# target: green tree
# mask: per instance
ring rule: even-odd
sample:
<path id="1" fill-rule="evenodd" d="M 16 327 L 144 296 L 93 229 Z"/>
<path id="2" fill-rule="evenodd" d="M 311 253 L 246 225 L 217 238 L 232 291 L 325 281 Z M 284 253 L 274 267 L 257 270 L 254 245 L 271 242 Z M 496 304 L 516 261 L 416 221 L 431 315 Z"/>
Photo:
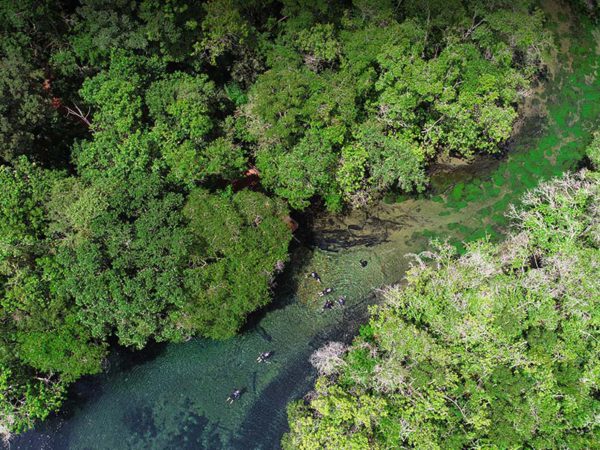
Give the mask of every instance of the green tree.
<path id="1" fill-rule="evenodd" d="M 226 113 L 226 102 L 213 83 L 205 75 L 191 75 L 180 72 L 167 74 L 163 63 L 155 58 L 131 56 L 118 52 L 112 56 L 110 67 L 84 82 L 81 92 L 83 99 L 94 108 L 93 125 L 95 132 L 94 140 L 81 143 L 76 149 L 75 156 L 81 174 L 95 176 L 115 165 L 119 171 L 137 165 L 161 174 L 168 172 L 168 181 L 191 188 L 197 184 L 210 182 L 221 179 L 234 180 L 248 165 L 244 149 L 226 132 L 226 125 L 215 118 Z"/>
<path id="2" fill-rule="evenodd" d="M 36 379 L 32 377 L 25 371 L 9 367 L 0 362 L 0 437 L 8 441 L 13 433 L 17 433 L 32 427 L 36 420 L 42 420 L 59 407 L 65 392 L 65 383 L 51 379 Z"/>
<path id="3" fill-rule="evenodd" d="M 87 185 L 80 186 L 74 183 L 70 186 L 78 193 L 60 192 L 53 200 L 53 213 L 57 217 L 56 232 L 62 241 L 57 251 L 57 258 L 64 276 L 59 289 L 74 300 L 77 306 L 79 320 L 86 325 L 94 337 L 104 340 L 114 332 L 122 344 L 142 348 L 151 337 L 160 340 L 181 340 L 184 336 L 174 328 L 169 318 L 171 313 L 181 307 L 185 298 L 182 276 L 191 242 L 185 231 L 180 211 L 183 203 L 182 195 L 169 191 L 159 176 L 138 169 L 121 178 L 95 178 Z M 64 203 L 75 196 L 79 197 L 71 206 Z"/>
<path id="4" fill-rule="evenodd" d="M 187 271 L 186 277 L 190 294 L 186 306 L 179 316 L 182 326 L 214 338 L 230 337 L 238 331 L 249 313 L 267 304 L 269 299 L 274 275 L 282 269 L 287 257 L 287 248 L 291 233 L 284 221 L 288 213 L 282 200 L 271 199 L 259 193 L 248 191 L 241 191 L 235 194 L 218 196 L 203 190 L 195 190 L 191 194 L 183 212 L 189 221 L 188 231 L 196 238 L 195 250 L 192 255 L 195 267 Z"/>
<path id="5" fill-rule="evenodd" d="M 11 161 L 20 155 L 33 155 L 41 159 L 49 159 L 50 154 L 55 157 L 55 149 L 61 144 L 48 142 L 55 129 L 60 129 L 62 125 L 56 112 L 51 103 L 51 97 L 44 89 L 44 83 L 49 74 L 47 70 L 47 63 L 50 56 L 50 49 L 60 44 L 62 28 L 60 22 L 61 6 L 54 1 L 4 1 L 0 7 L 0 158 L 6 161 Z"/>
<path id="6" fill-rule="evenodd" d="M 349 199 L 380 192 L 393 186 L 409 192 L 422 190 L 428 182 L 425 168 L 437 155 L 451 153 L 468 159 L 477 153 L 496 153 L 510 136 L 517 116 L 517 103 L 535 75 L 547 60 L 553 37 L 544 29 L 544 16 L 530 1 L 524 0 L 514 5 L 456 0 L 451 8 L 445 3 L 433 0 L 424 3 L 405 1 L 395 9 L 388 4 L 377 11 L 369 2 L 358 2 L 352 7 L 343 7 L 335 2 L 325 5 L 318 3 L 299 13 L 297 4 L 286 4 L 284 11 L 290 13 L 276 38 L 265 47 L 268 70 L 259 76 L 249 92 L 249 101 L 243 108 L 248 118 L 248 129 L 256 141 L 256 157 L 267 186 L 278 195 L 288 199 L 294 208 L 305 208 L 313 197 L 321 196 L 332 209 L 339 208 L 340 202 L 331 199 L 342 192 Z M 325 142 L 320 149 L 321 169 L 334 174 L 319 182 L 298 173 L 298 149 L 313 141 Z M 350 170 L 353 178 L 362 173 L 362 179 L 349 181 L 347 152 L 351 149 L 365 149 L 368 156 Z M 316 164 L 311 162 L 307 172 L 317 175 Z"/>
<path id="7" fill-rule="evenodd" d="M 30 428 L 36 419 L 42 419 L 59 407 L 67 383 L 87 374 L 98 372 L 107 346 L 92 339 L 86 328 L 77 320 L 74 304 L 57 291 L 61 278 L 54 252 L 55 243 L 51 235 L 49 214 L 47 205 L 55 185 L 65 177 L 63 173 L 44 169 L 30 162 L 22 155 L 12 166 L 0 166 L 0 183 L 3 188 L 0 194 L 0 366 L 0 433 L 4 436 Z"/>
<path id="8" fill-rule="evenodd" d="M 283 220 L 282 206 L 268 207 L 270 200 L 259 194 L 236 193 L 233 202 L 239 210 L 236 214 L 250 214 L 254 205 L 253 222 L 259 215 L 265 223 L 253 234 L 249 230 L 236 248 L 218 248 L 214 236 L 200 235 L 190 228 L 195 216 L 182 214 L 188 192 L 201 183 L 212 188 L 214 180 L 234 178 L 246 163 L 243 153 L 214 118 L 220 106 L 215 85 L 202 75 L 194 76 L 178 72 L 166 75 L 164 63 L 154 57 L 131 56 L 118 52 L 113 55 L 110 66 L 83 84 L 81 95 L 94 109 L 92 128 L 93 138 L 79 143 L 73 153 L 78 176 L 64 180 L 56 187 L 49 205 L 53 232 L 59 243 L 56 253 L 63 277 L 57 289 L 77 305 L 77 318 L 97 340 L 104 341 L 114 333 L 121 344 L 142 348 L 149 339 L 180 341 L 194 334 L 221 337 L 231 336 L 243 322 L 246 314 L 267 303 L 270 297 L 268 286 L 275 264 L 268 252 L 276 252 L 278 260 L 284 261 L 289 234 Z M 219 220 L 219 211 L 229 211 L 228 197 L 206 191 L 205 205 L 210 205 L 207 213 Z M 207 300 L 198 299 L 227 282 L 232 287 Z M 219 257 L 219 262 L 205 268 L 203 261 Z M 250 229 L 250 218 L 245 218 L 239 225 L 244 229 Z M 256 259 L 245 271 L 243 260 Z M 274 235 L 258 236 L 265 227 Z M 225 293 L 240 297 L 226 302 Z M 252 195 L 258 196 L 265 202 L 263 206 Z"/>
<path id="9" fill-rule="evenodd" d="M 146 103 L 155 125 L 152 131 L 159 141 L 166 164 L 170 167 L 173 179 L 178 182 L 192 186 L 196 183 L 204 181 L 209 177 L 217 177 L 232 179 L 240 175 L 248 165 L 243 149 L 225 136 L 214 138 L 218 130 L 215 118 L 219 108 L 215 85 L 205 76 L 193 76 L 183 73 L 175 73 L 151 84 L 146 93 Z"/>
<path id="10" fill-rule="evenodd" d="M 153 0 L 143 0 L 135 2 L 124 0 L 82 0 L 69 20 L 73 24 L 69 34 L 69 46 L 64 46 L 55 56 L 55 61 L 71 61 L 71 65 L 63 67 L 68 73 L 68 69 L 92 72 L 108 66 L 112 52 L 116 49 L 149 57 L 153 56 L 169 62 L 180 62 L 190 55 L 197 30 L 201 9 L 199 5 L 183 0 L 164 2 Z"/>
<path id="11" fill-rule="evenodd" d="M 600 133 L 598 131 L 594 133 L 592 142 L 587 149 L 587 156 L 596 170 L 600 169 Z"/>
<path id="12" fill-rule="evenodd" d="M 310 401 L 293 403 L 289 409 L 290 431 L 283 439 L 284 448 L 316 449 L 321 448 L 557 448 L 594 448 L 600 436 L 600 428 L 596 419 L 600 406 L 598 396 L 600 365 L 598 316 L 600 305 L 598 300 L 600 252 L 596 210 L 600 195 L 600 179 L 597 173 L 583 172 L 544 184 L 524 196 L 522 209 L 513 211 L 515 232 L 506 242 L 496 245 L 483 241 L 468 245 L 467 252 L 460 257 L 450 245 L 436 243 L 431 251 L 415 256 L 415 264 L 407 274 L 407 285 L 387 289 L 382 306 L 373 307 L 372 317 L 343 359 L 324 348 L 311 359 L 322 372 Z"/>

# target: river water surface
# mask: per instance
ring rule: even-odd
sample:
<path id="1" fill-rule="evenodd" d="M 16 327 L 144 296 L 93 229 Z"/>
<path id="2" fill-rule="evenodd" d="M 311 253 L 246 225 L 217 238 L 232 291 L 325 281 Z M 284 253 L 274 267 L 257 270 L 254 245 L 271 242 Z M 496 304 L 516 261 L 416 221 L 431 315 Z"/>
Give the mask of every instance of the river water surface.
<path id="1" fill-rule="evenodd" d="M 356 212 L 343 216 L 326 216 L 315 218 L 313 235 L 294 250 L 288 269 L 281 277 L 272 306 L 251 318 L 246 330 L 236 338 L 221 342 L 196 339 L 183 344 L 157 345 L 142 352 L 114 351 L 105 373 L 75 383 L 61 412 L 12 442 L 11 449 L 278 449 L 281 436 L 286 429 L 286 404 L 308 393 L 316 375 L 307 360 L 314 350 L 329 340 L 350 341 L 367 317 L 367 305 L 376 300 L 376 289 L 401 280 L 408 263 L 405 253 L 424 251 L 430 238 L 448 239 L 462 249 L 462 242 L 484 237 L 496 239 L 506 232 L 508 204 L 517 203 L 521 194 L 541 181 L 577 167 L 600 113 L 599 36 L 589 24 L 567 32 L 569 16 L 555 8 L 548 8 L 554 16 L 556 32 L 563 36 L 558 57 L 562 67 L 528 102 L 529 113 L 512 142 L 507 157 L 481 159 L 467 166 L 440 168 L 433 180 L 433 194 L 407 199 L 391 194 L 381 203 L 365 212 Z M 329 286 L 348 298 L 346 306 L 323 312 L 317 291 Z M 256 364 L 256 356 L 267 349 L 276 352 L 270 364 Z M 224 401 L 234 387 L 245 390 L 239 401 L 230 406 Z M 321 286 L 305 275 L 316 269 L 324 280 Z"/>

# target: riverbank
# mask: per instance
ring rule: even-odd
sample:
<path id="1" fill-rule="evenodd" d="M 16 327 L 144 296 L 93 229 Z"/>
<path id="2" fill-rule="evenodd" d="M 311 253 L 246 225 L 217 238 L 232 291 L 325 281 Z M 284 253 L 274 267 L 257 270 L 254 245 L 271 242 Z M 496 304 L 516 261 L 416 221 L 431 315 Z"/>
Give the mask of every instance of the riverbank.
<path id="1" fill-rule="evenodd" d="M 274 448 L 286 427 L 286 404 L 305 394 L 312 386 L 315 374 L 307 357 L 325 342 L 332 340 L 350 341 L 366 316 L 371 292 L 382 286 L 399 281 L 407 264 L 404 254 L 425 249 L 428 239 L 451 237 L 454 243 L 487 235 L 498 238 L 506 225 L 503 213 L 527 188 L 576 166 L 600 112 L 600 90 L 596 49 L 591 49 L 591 29 L 582 27 L 580 42 L 575 41 L 565 50 L 573 54 L 572 71 L 557 74 L 538 101 L 547 104 L 548 116 L 535 119 L 514 138 L 508 159 L 493 162 L 487 169 L 468 174 L 462 182 L 453 182 L 434 197 L 410 199 L 391 204 L 382 203 L 368 212 L 356 211 L 345 217 L 329 216 L 315 218 L 314 249 L 301 247 L 294 266 L 281 277 L 273 304 L 253 319 L 246 332 L 236 338 L 222 342 L 194 339 L 185 344 L 158 346 L 140 355 L 127 352 L 113 355 L 108 371 L 100 376 L 85 379 L 73 386 L 64 410 L 36 429 L 14 440 L 11 449 L 68 448 L 78 449 L 155 448 Z M 317 269 L 326 285 L 347 296 L 347 306 L 322 313 L 315 294 L 320 287 L 305 275 Z M 224 400 L 233 387 L 246 388 L 243 398 L 231 407 Z M 256 356 L 266 350 L 275 350 L 272 364 L 256 365 Z M 368 262 L 364 268 L 358 263 L 362 259 Z"/>

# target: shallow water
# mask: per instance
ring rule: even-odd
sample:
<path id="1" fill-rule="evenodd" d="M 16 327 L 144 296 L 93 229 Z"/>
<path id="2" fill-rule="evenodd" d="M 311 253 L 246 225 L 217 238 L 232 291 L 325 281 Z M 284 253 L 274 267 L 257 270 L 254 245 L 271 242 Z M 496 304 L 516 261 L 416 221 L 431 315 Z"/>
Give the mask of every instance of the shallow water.
<path id="1" fill-rule="evenodd" d="M 372 292 L 382 286 L 400 281 L 408 262 L 405 253 L 423 251 L 431 237 L 448 238 L 459 247 L 462 240 L 472 240 L 487 235 L 494 239 L 506 232 L 505 211 L 525 190 L 578 164 L 600 112 L 599 56 L 588 26 L 583 37 L 560 43 L 573 58 L 568 62 L 572 70 L 557 74 L 536 100 L 548 117 L 529 116 L 512 144 L 510 156 L 502 160 L 487 159 L 450 173 L 440 173 L 434 178 L 435 195 L 388 204 L 382 203 L 366 212 L 357 212 L 341 217 L 324 216 L 315 219 L 312 242 L 316 248 L 300 247 L 294 253 L 289 267 L 280 280 L 273 305 L 251 319 L 246 331 L 236 338 L 222 342 L 195 339 L 184 344 L 155 346 L 142 352 L 132 353 L 122 350 L 113 354 L 106 373 L 85 379 L 75 385 L 62 412 L 12 443 L 11 449 L 161 449 L 278 448 L 280 438 L 286 427 L 286 404 L 306 394 L 316 375 L 307 360 L 312 351 L 329 340 L 349 341 L 366 318 L 368 304 L 375 301 Z M 334 296 L 347 295 L 347 306 L 323 312 L 317 292 L 327 286 L 335 287 Z M 233 387 L 245 389 L 242 398 L 231 406 L 224 402 Z M 256 364 L 256 356 L 265 350 L 275 350 L 271 364 Z M 321 286 L 305 275 L 316 269 L 324 280 Z M 368 262 L 364 268 L 358 263 L 362 258 Z"/>

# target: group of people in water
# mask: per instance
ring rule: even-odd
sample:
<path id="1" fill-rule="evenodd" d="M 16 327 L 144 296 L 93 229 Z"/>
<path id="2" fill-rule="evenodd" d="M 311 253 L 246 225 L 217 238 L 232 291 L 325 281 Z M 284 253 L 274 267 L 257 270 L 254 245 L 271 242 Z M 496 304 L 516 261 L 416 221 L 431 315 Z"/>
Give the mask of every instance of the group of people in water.
<path id="1" fill-rule="evenodd" d="M 319 292 L 319 296 L 323 297 L 328 295 L 334 292 L 334 289 L 331 287 L 329 287 Z M 323 306 L 323 310 L 327 309 L 331 309 L 336 303 L 331 299 L 327 299 Z M 314 279 L 319 283 L 321 283 L 321 279 L 317 272 L 311 272 L 310 277 Z M 337 299 L 337 303 L 341 306 L 344 306 L 346 300 L 345 296 L 341 296 Z"/>
<path id="2" fill-rule="evenodd" d="M 326 300 L 323 306 L 323 310 L 332 309 L 335 305 L 335 303 L 343 307 L 346 302 L 346 297 L 342 295 L 338 298 L 336 302 L 330 298 Z M 259 363 L 270 363 L 270 360 L 274 353 L 274 351 L 261 352 L 256 361 Z M 232 404 L 242 396 L 243 391 L 240 389 L 234 389 L 226 400 L 227 403 Z M 334 292 L 333 287 L 329 287 L 319 292 L 319 296 L 324 297 Z M 314 271 L 310 273 L 310 277 L 320 283 L 322 282 L 318 273 Z M 367 266 L 367 261 L 361 259 L 360 264 L 363 268 Z"/>

